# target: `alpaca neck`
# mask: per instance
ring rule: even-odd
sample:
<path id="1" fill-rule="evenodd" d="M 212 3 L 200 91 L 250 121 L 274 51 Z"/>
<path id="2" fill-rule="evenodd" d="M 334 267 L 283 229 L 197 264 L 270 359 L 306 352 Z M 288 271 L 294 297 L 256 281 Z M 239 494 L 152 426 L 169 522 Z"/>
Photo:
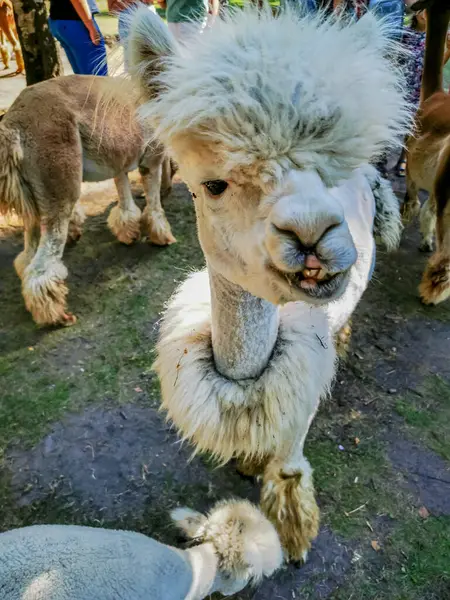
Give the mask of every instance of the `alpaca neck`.
<path id="1" fill-rule="evenodd" d="M 450 9 L 440 9 L 437 1 L 435 5 L 428 9 L 427 21 L 426 45 L 422 89 L 422 102 L 435 93 L 443 90 L 443 60 L 448 26 L 450 19 Z"/>
<path id="2" fill-rule="evenodd" d="M 211 295 L 212 325 L 212 343 L 215 362 L 217 370 L 224 376 L 233 380 L 251 379 L 256 378 L 264 371 L 271 357 L 278 334 L 279 318 L 278 307 L 266 301 L 252 295 L 209 268 Z"/>
<path id="3" fill-rule="evenodd" d="M 188 555 L 192 570 L 192 584 L 186 600 L 201 600 L 216 590 L 216 583 L 218 568 L 218 559 L 214 547 L 212 543 L 205 543 L 186 550 Z"/>

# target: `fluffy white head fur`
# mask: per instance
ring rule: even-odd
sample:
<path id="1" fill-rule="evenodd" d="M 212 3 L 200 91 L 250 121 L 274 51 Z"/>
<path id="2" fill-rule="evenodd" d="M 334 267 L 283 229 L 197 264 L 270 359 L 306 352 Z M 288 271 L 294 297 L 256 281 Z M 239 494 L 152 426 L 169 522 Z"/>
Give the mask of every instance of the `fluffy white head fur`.
<path id="1" fill-rule="evenodd" d="M 230 15 L 224 22 L 218 21 L 212 30 L 206 31 L 187 49 L 178 49 L 164 31 L 162 23 L 139 10 L 134 20 L 130 44 L 131 59 L 145 86 L 151 80 L 158 88 L 158 99 L 142 107 L 142 115 L 154 124 L 158 138 L 170 146 L 174 136 L 191 132 L 219 145 L 230 171 L 235 166 L 259 164 L 262 178 L 267 180 L 287 169 L 317 170 L 327 185 L 333 185 L 349 176 L 351 171 L 400 138 L 410 123 L 410 115 L 401 91 L 402 80 L 399 73 L 387 58 L 396 48 L 388 38 L 389 25 L 368 14 L 359 21 L 350 25 L 342 21 L 325 21 L 322 16 L 300 16 L 295 12 L 285 12 L 275 19 L 268 11 L 258 12 L 248 9 Z M 159 77 L 149 76 L 149 60 L 158 57 Z"/>

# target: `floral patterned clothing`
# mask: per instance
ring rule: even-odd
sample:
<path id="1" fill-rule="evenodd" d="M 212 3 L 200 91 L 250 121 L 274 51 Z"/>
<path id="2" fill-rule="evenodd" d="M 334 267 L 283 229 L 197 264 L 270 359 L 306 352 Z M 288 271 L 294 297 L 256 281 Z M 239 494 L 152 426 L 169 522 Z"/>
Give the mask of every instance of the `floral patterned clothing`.
<path id="1" fill-rule="evenodd" d="M 399 58 L 403 67 L 406 80 L 407 101 L 418 108 L 420 101 L 421 86 L 424 63 L 425 43 L 426 33 L 414 30 L 407 26 L 404 31 L 402 43 L 409 52 L 408 56 Z"/>

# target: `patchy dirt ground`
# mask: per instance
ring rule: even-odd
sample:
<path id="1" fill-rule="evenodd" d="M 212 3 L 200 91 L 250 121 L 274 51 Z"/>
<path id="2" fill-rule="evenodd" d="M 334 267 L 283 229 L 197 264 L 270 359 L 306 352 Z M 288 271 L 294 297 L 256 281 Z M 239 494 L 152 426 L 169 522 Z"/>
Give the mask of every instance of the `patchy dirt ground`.
<path id="1" fill-rule="evenodd" d="M 80 321 L 71 329 L 37 329 L 21 303 L 20 286 L 11 264 L 22 245 L 20 223 L 13 221 L 0 227 L 0 530 L 31 523 L 60 522 L 134 528 L 170 543 L 181 543 L 168 520 L 168 509 L 182 503 L 205 509 L 216 500 L 234 495 L 257 500 L 259 489 L 256 481 L 240 477 L 231 465 L 218 469 L 205 457 L 191 458 L 191 449 L 178 443 L 175 431 L 169 429 L 158 412 L 159 388 L 151 368 L 159 315 L 164 302 L 187 271 L 204 263 L 196 237 L 194 216 L 188 192 L 182 183 L 176 184 L 165 208 L 179 244 L 163 249 L 140 243 L 130 247 L 120 246 L 106 228 L 106 217 L 116 195 L 112 183 L 86 186 L 83 202 L 89 215 L 82 240 L 65 251 L 65 261 L 69 270 L 70 306 Z M 313 465 L 323 524 L 306 566 L 289 565 L 268 582 L 236 596 L 242 600 L 291 600 L 296 598 L 418 600 L 450 600 L 450 303 L 436 308 L 425 308 L 418 302 L 417 287 L 426 257 L 419 252 L 417 226 L 409 228 L 398 252 L 389 256 L 380 251 L 375 277 L 355 315 L 352 348 L 348 362 L 340 368 L 332 398 L 324 403 L 308 439 L 307 453 Z"/>

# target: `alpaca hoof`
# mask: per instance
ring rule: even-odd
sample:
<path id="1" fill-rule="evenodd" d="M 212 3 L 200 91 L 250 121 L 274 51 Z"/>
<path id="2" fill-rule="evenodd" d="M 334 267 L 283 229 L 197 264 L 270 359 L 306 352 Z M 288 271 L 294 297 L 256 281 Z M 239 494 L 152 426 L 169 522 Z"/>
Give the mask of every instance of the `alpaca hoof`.
<path id="1" fill-rule="evenodd" d="M 26 308 L 31 313 L 34 320 L 38 325 L 58 325 L 69 326 L 75 323 L 76 319 L 72 314 L 67 312 L 67 305 L 66 300 L 68 292 L 68 288 L 64 282 L 67 276 L 67 271 L 64 265 L 56 263 L 49 268 L 43 273 L 35 274 L 29 272 L 29 267 L 24 271 L 22 289 Z"/>
<path id="2" fill-rule="evenodd" d="M 419 251 L 424 253 L 428 253 L 433 252 L 433 243 L 429 241 L 425 240 L 423 240 L 419 246 Z"/>
<path id="3" fill-rule="evenodd" d="M 441 303 L 450 297 L 450 258 L 439 253 L 435 253 L 429 260 L 424 273 L 419 289 L 420 297 L 423 304 L 428 305 L 435 305 Z"/>
<path id="4" fill-rule="evenodd" d="M 82 228 L 77 225 L 70 223 L 67 238 L 67 242 L 70 243 L 74 243 L 78 241 L 81 238 L 82 234 Z"/>
<path id="5" fill-rule="evenodd" d="M 350 346 L 352 330 L 351 319 L 335 334 L 335 345 L 337 354 L 339 359 L 344 360 L 347 358 Z"/>
<path id="6" fill-rule="evenodd" d="M 421 206 L 419 201 L 414 202 L 406 202 L 402 205 L 401 209 L 401 213 L 403 224 L 407 224 L 411 222 L 415 217 L 419 215 Z"/>
<path id="7" fill-rule="evenodd" d="M 111 211 L 107 221 L 108 226 L 111 231 L 120 242 L 129 245 L 140 239 L 140 217 L 141 213 L 138 207 L 136 205 L 132 210 L 122 211 L 119 206 L 115 206 Z"/>
<path id="8" fill-rule="evenodd" d="M 261 507 L 263 511 L 276 528 L 283 548 L 291 561 L 305 561 L 312 542 L 317 536 L 319 528 L 320 514 L 315 498 L 312 483 L 306 484 L 302 481 L 305 476 L 301 473 L 286 475 L 281 471 L 275 472 L 271 469 L 269 473 L 265 473 L 261 502 Z"/>
<path id="9" fill-rule="evenodd" d="M 171 231 L 171 228 L 163 211 L 162 212 L 154 211 L 150 214 L 145 210 L 142 219 L 142 225 L 147 234 L 148 240 L 153 244 L 161 246 L 170 245 L 177 242 Z"/>
<path id="10" fill-rule="evenodd" d="M 67 312 L 63 314 L 63 318 L 60 324 L 65 327 L 69 327 L 75 325 L 77 321 L 77 318 L 73 313 Z"/>

